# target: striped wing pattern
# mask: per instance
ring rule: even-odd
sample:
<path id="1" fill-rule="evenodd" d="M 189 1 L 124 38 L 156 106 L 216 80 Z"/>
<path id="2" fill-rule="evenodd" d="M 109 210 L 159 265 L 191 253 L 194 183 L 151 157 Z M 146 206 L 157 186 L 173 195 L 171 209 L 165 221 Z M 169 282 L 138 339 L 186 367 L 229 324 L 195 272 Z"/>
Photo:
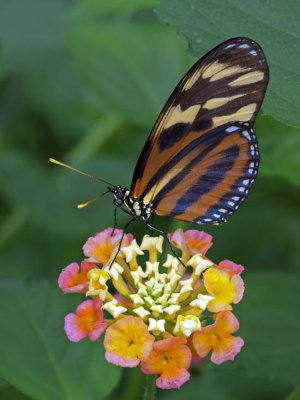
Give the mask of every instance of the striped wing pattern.
<path id="1" fill-rule="evenodd" d="M 136 166 L 131 187 L 132 196 L 141 199 L 145 204 L 152 203 L 157 214 L 202 224 L 216 224 L 224 222 L 227 216 L 236 210 L 244 200 L 256 177 L 259 161 L 257 142 L 253 129 L 253 124 L 263 100 L 268 81 L 268 66 L 262 50 L 258 44 L 247 38 L 235 38 L 222 43 L 197 62 L 182 79 L 170 97 L 152 130 Z"/>

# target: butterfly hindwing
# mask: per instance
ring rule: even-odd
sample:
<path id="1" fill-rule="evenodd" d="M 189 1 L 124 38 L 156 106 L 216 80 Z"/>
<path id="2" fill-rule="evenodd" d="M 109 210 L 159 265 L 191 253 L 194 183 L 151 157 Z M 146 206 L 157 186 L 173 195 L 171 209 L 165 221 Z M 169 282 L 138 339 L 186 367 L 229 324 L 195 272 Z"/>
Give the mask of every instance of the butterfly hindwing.
<path id="1" fill-rule="evenodd" d="M 217 224 L 225 222 L 227 216 L 233 213 L 245 199 L 257 175 L 259 160 L 259 155 L 256 138 L 248 123 L 235 123 L 218 127 L 196 140 L 190 154 L 190 152 L 182 156 L 187 157 L 189 161 L 185 167 L 176 175 L 175 179 L 170 180 L 157 195 L 154 200 L 154 207 L 157 214 L 169 217 L 201 224 Z"/>
<path id="2" fill-rule="evenodd" d="M 241 204 L 255 177 L 249 177 L 249 184 L 239 184 L 247 181 L 247 169 L 253 162 L 256 175 L 258 164 L 258 151 L 251 157 L 251 146 L 258 147 L 252 127 L 262 102 L 268 81 L 268 68 L 263 52 L 258 44 L 248 38 L 235 38 L 222 43 L 197 62 L 182 79 L 170 97 L 159 117 L 148 139 L 139 159 L 135 170 L 131 188 L 131 194 L 146 203 L 152 203 L 157 214 L 199 223 L 220 223 Z M 244 194 L 240 188 L 239 194 L 233 195 L 237 187 L 245 188 Z M 233 197 L 240 200 L 229 200 Z"/>

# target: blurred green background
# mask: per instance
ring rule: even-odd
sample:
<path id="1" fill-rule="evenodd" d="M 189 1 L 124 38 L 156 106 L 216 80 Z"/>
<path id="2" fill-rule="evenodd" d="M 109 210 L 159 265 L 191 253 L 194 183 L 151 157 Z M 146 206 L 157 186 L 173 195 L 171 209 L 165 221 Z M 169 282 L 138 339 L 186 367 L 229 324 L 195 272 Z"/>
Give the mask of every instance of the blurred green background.
<path id="1" fill-rule="evenodd" d="M 216 366 L 210 364 L 193 368 L 192 379 L 178 391 L 159 392 L 160 398 L 177 399 L 233 400 L 246 399 L 300 399 L 299 378 L 299 283 L 300 125 L 299 1 L 180 0 L 112 0 L 0 0 L 0 162 L 1 217 L 0 238 L 1 253 L 0 286 L 0 399 L 9 399 L 139 399 L 142 377 L 138 370 L 123 370 L 105 362 L 101 343 L 91 344 L 87 340 L 70 345 L 63 332 L 63 317 L 82 301 L 82 296 L 64 296 L 57 288 L 57 278 L 62 268 L 72 262 L 80 262 L 83 257 L 81 249 L 88 237 L 113 224 L 113 206 L 109 196 L 80 211 L 75 206 L 92 198 L 105 190 L 105 185 L 50 164 L 48 158 L 53 157 L 114 183 L 129 186 L 136 161 L 151 128 L 166 99 L 187 69 L 210 48 L 231 37 L 248 36 L 262 44 L 270 66 L 270 85 L 256 127 L 261 153 L 261 165 L 258 179 L 245 204 L 224 226 L 203 228 L 214 236 L 214 245 L 207 255 L 215 261 L 230 259 L 245 266 L 246 291 L 243 301 L 234 309 L 241 323 L 239 334 L 245 339 L 245 346 L 235 362 Z M 197 226 L 156 217 L 155 224 L 171 232 L 178 227 L 190 229 Z M 139 238 L 148 231 L 142 222 L 136 222 L 130 230 Z M 123 213 L 118 215 L 118 226 L 122 228 L 128 219 Z"/>

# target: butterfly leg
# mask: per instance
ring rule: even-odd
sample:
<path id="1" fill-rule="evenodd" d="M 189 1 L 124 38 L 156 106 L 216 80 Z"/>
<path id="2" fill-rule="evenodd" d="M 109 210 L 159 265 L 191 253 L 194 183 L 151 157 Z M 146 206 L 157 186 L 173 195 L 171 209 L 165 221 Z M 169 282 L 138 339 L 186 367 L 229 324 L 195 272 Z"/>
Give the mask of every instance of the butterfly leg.
<path id="1" fill-rule="evenodd" d="M 163 234 L 166 238 L 168 242 L 170 248 L 173 254 L 183 266 L 184 268 L 188 268 L 186 266 L 179 257 L 174 250 L 173 246 L 166 232 L 163 230 L 156 227 L 147 221 L 145 220 L 146 225 L 150 227 L 151 229 L 159 232 Z"/>
<path id="2" fill-rule="evenodd" d="M 117 220 L 117 207 L 114 203 L 114 221 L 113 230 L 111 234 L 111 236 L 113 236 L 116 228 Z"/>
<path id="3" fill-rule="evenodd" d="M 116 228 L 117 220 L 117 208 L 121 209 L 123 211 L 127 214 L 131 216 L 136 215 L 131 212 L 123 207 L 122 208 L 122 203 L 117 201 L 118 200 L 114 200 L 113 205 L 114 203 L 114 221 L 113 230 L 111 234 L 111 237 L 114 233 Z"/>
<path id="4" fill-rule="evenodd" d="M 151 218 L 151 224 L 153 227 L 154 223 L 154 213 L 152 213 Z M 154 230 L 155 229 L 151 228 L 151 233 L 152 237 L 154 234 Z"/>
<path id="5" fill-rule="evenodd" d="M 110 262 L 110 266 L 112 266 L 116 259 L 118 254 L 119 254 L 120 250 L 121 250 L 122 242 L 124 238 L 125 232 L 126 234 L 126 230 L 130 225 L 131 223 L 135 221 L 136 217 L 136 215 L 130 220 L 129 221 L 125 226 L 123 230 L 122 234 L 117 251 L 111 263 Z"/>

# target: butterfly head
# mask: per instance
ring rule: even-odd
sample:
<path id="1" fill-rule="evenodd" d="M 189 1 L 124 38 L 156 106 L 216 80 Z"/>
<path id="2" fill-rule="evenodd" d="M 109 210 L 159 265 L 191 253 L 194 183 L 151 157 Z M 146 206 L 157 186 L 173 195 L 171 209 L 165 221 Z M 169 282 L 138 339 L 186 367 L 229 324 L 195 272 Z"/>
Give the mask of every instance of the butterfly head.
<path id="1" fill-rule="evenodd" d="M 117 186 L 109 187 L 108 189 L 113 195 L 115 199 L 116 200 L 120 202 L 120 204 L 123 204 L 127 196 L 127 193 L 129 193 L 128 189 L 126 188 L 121 187 L 120 185 L 115 185 Z"/>
<path id="2" fill-rule="evenodd" d="M 114 195 L 115 200 L 114 201 L 115 206 L 120 207 L 124 211 L 136 217 L 141 217 L 145 220 L 147 220 L 154 210 L 153 205 L 151 204 L 146 204 L 140 199 L 132 196 L 131 191 L 126 188 L 124 188 L 118 185 L 112 188 L 108 188 L 110 192 Z M 125 205 L 128 210 L 121 207 Z"/>

